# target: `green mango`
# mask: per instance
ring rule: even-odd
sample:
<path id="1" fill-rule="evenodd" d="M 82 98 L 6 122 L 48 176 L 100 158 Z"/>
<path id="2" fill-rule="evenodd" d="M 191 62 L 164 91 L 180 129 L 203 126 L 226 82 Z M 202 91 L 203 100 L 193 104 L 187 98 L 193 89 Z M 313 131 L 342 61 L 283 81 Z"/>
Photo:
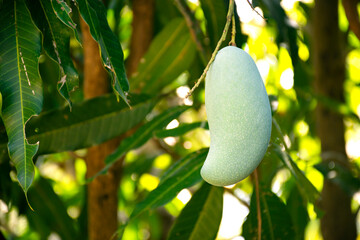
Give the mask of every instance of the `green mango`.
<path id="1" fill-rule="evenodd" d="M 210 137 L 210 149 L 201 171 L 201 175 L 204 180 L 209 183 L 216 186 L 224 186 L 234 184 L 242 180 L 251 174 L 261 161 L 265 154 L 270 140 L 272 121 L 271 109 L 267 93 L 262 79 L 255 63 L 249 54 L 239 48 L 232 46 L 228 46 L 219 51 L 210 67 L 205 80 L 205 105 L 209 125 Z"/>

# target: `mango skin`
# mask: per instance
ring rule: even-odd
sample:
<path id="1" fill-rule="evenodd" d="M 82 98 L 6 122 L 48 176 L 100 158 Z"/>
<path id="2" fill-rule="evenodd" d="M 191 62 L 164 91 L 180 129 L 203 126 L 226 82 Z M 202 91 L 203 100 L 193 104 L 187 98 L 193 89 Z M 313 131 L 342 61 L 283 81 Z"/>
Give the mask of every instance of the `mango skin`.
<path id="1" fill-rule="evenodd" d="M 229 46 L 220 50 L 210 67 L 205 80 L 205 104 L 210 134 L 210 149 L 204 164 L 201 170 L 201 175 L 204 180 L 209 183 L 216 186 L 224 186 L 234 184 L 242 180 L 251 174 L 261 161 L 265 154 L 270 140 L 272 120 L 270 104 L 264 84 L 256 65 L 251 56 L 241 49 L 233 46 Z"/>

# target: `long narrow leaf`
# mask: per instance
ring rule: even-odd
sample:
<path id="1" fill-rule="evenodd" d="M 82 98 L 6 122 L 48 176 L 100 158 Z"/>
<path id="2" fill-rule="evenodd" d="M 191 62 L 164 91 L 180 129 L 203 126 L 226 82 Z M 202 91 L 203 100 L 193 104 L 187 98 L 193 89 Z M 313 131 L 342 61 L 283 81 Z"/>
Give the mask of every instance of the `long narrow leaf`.
<path id="1" fill-rule="evenodd" d="M 109 26 L 106 18 L 107 14 L 105 7 L 101 1 L 95 0 L 77 0 L 77 4 L 79 8 L 80 13 L 82 17 L 89 26 L 92 37 L 99 43 L 101 51 L 101 57 L 103 62 L 106 67 L 110 72 L 113 79 L 112 84 L 113 89 L 115 93 L 119 96 L 127 103 L 127 98 L 125 92 L 129 91 L 129 84 L 126 75 L 125 71 L 123 51 L 117 38 L 111 30 Z"/>
<path id="2" fill-rule="evenodd" d="M 291 218 L 287 210 L 286 206 L 275 194 L 268 190 L 260 188 L 260 195 L 259 193 L 261 216 L 261 239 L 264 240 L 289 239 L 294 239 L 295 235 L 293 226 Z M 250 212 L 243 226 L 243 235 L 245 239 L 254 240 L 258 240 L 258 223 L 256 195 L 254 191 L 251 201 L 250 208 Z"/>
<path id="3" fill-rule="evenodd" d="M 212 240 L 216 237 L 222 217 L 223 199 L 223 195 L 224 189 L 219 187 L 212 186 L 206 183 L 204 183 L 202 187 L 196 192 L 181 212 L 170 231 L 168 239 L 171 240 L 185 240 L 190 239 L 195 240 L 199 239 L 206 240 Z"/>
<path id="4" fill-rule="evenodd" d="M 58 18 L 67 26 L 71 29 L 73 30 L 75 36 L 79 43 L 81 43 L 78 32 L 76 28 L 76 24 L 72 19 L 70 15 L 72 11 L 72 10 L 64 0 L 51 0 L 51 3 L 54 11 Z"/>
<path id="5" fill-rule="evenodd" d="M 309 217 L 307 207 L 307 203 L 304 199 L 299 190 L 297 187 L 293 187 L 286 202 L 287 202 L 287 208 L 290 215 L 292 219 L 293 224 L 295 233 L 295 240 L 301 240 L 305 239 L 305 233 L 307 225 L 309 221 Z"/>
<path id="6" fill-rule="evenodd" d="M 78 87 L 79 79 L 78 74 L 73 64 L 70 54 L 70 29 L 59 20 L 54 12 L 50 0 L 27 0 L 28 6 L 31 12 L 32 18 L 42 33 L 43 37 L 43 45 L 46 52 L 59 66 L 60 79 L 57 84 L 59 93 L 65 98 L 71 107 L 71 102 L 69 93 Z"/>
<path id="7" fill-rule="evenodd" d="M 38 70 L 38 60 L 40 53 L 40 35 L 36 28 L 33 24 L 28 10 L 23 0 L 18 0 L 14 1 L 5 1 L 0 9 L 0 91 L 2 95 L 2 118 L 5 125 L 8 137 L 8 144 L 9 154 L 17 170 L 17 175 L 19 182 L 25 193 L 26 193 L 33 180 L 34 174 L 34 167 L 32 159 L 38 149 L 38 144 L 28 144 L 25 134 L 25 124 L 31 116 L 37 114 L 41 111 L 42 103 L 42 97 L 41 82 Z"/>
<path id="8" fill-rule="evenodd" d="M 274 152 L 290 171 L 295 178 L 298 185 L 299 189 L 303 195 L 304 196 L 312 203 L 315 204 L 319 196 L 319 193 L 312 183 L 308 180 L 302 171 L 301 171 L 293 160 L 287 152 L 283 151 L 279 145 L 275 144 L 273 144 L 274 146 L 273 150 Z"/>
<path id="9" fill-rule="evenodd" d="M 226 22 L 226 16 L 227 12 L 226 8 L 227 6 L 224 1 L 202 0 L 200 0 L 201 8 L 203 9 L 204 15 L 206 19 L 206 26 L 209 38 L 210 38 L 211 46 L 214 49 L 221 36 Z"/>
<path id="10" fill-rule="evenodd" d="M 132 77 L 131 81 L 133 89 L 141 88 L 142 92 L 152 94 L 157 93 L 165 86 L 176 79 L 181 73 L 188 69 L 194 58 L 195 57 L 196 49 L 184 20 L 178 18 L 171 21 L 156 37 L 153 41 L 139 66 L 136 74 Z"/>
<path id="11" fill-rule="evenodd" d="M 276 130 L 275 134 L 279 135 L 279 138 L 285 149 L 283 150 L 279 144 L 274 141 L 269 150 L 276 155 L 284 164 L 290 171 L 297 181 L 296 182 L 299 189 L 303 196 L 307 198 L 311 203 L 315 204 L 319 196 L 319 193 L 312 183 L 308 180 L 304 174 L 298 167 L 291 157 L 287 152 L 287 145 L 285 141 L 280 127 L 275 118 L 273 118 L 273 125 L 275 130 Z"/>
<path id="12" fill-rule="evenodd" d="M 107 157 L 105 161 L 107 165 L 107 168 L 117 160 L 119 159 L 132 149 L 139 147 L 148 141 L 153 135 L 154 131 L 164 128 L 168 123 L 179 116 L 183 112 L 190 108 L 187 106 L 178 106 L 168 110 L 157 116 L 152 120 L 145 124 L 141 127 L 130 137 L 122 141 L 118 149 L 113 153 Z"/>
<path id="13" fill-rule="evenodd" d="M 27 125 L 26 132 L 30 142 L 40 142 L 39 154 L 74 150 L 89 147 L 93 145 L 99 144 L 114 137 L 118 136 L 142 121 L 151 110 L 156 102 L 155 100 L 149 100 L 145 95 L 130 95 L 129 100 L 133 106 L 130 110 L 124 102 L 118 103 L 114 94 L 110 94 L 79 103 L 74 104 L 71 113 L 68 107 L 64 107 L 60 109 L 40 114 L 40 115 L 31 119 Z"/>
<path id="14" fill-rule="evenodd" d="M 204 162 L 207 155 L 208 149 L 203 149 L 199 151 L 192 153 L 184 158 L 178 161 L 173 169 L 167 173 L 164 177 L 162 181 L 156 189 L 149 193 L 147 197 L 141 202 L 136 206 L 130 217 L 130 220 L 138 216 L 145 211 L 154 208 L 161 206 L 165 204 L 175 197 L 182 189 L 190 187 L 198 182 L 202 179 L 200 175 L 200 169 Z"/>
<path id="15" fill-rule="evenodd" d="M 208 129 L 208 123 L 204 121 L 203 122 L 185 123 L 181 124 L 177 127 L 172 129 L 166 129 L 155 132 L 156 137 L 160 138 L 173 137 L 180 136 L 197 128 L 201 128 Z"/>

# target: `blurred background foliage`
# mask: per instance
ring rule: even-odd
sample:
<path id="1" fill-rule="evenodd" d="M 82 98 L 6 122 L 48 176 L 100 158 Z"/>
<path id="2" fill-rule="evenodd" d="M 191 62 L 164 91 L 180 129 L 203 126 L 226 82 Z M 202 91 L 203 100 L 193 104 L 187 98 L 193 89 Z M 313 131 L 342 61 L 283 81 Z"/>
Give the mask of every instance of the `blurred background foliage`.
<path id="1" fill-rule="evenodd" d="M 237 35 L 236 43 L 253 57 L 259 69 L 271 101 L 274 123 L 270 147 L 260 167 L 260 192 L 264 239 L 322 239 L 319 220 L 323 214 L 316 204 L 323 186 L 324 176 L 334 178 L 352 198 L 351 204 L 352 212 L 357 213 L 356 220 L 358 235 L 360 234 L 360 180 L 360 42 L 350 29 L 343 7 L 339 2 L 339 27 L 346 44 L 346 78 L 344 86 L 345 102 L 339 102 L 315 94 L 312 85 L 314 74 L 311 33 L 312 26 L 311 13 L 315 3 L 311 0 L 284 0 L 280 1 L 260 0 L 252 1 L 255 11 L 250 6 L 246 0 L 236 0 Z M 204 208 L 210 204 L 211 209 L 223 204 L 220 215 L 221 221 L 216 239 L 255 239 L 257 226 L 256 200 L 251 176 L 237 184 L 220 190 L 211 189 L 197 177 L 186 185 L 183 171 L 191 169 L 171 169 L 179 160 L 187 157 L 192 153 L 208 147 L 210 142 L 204 105 L 204 82 L 198 87 L 190 98 L 185 97 L 188 92 L 200 75 L 223 30 L 226 19 L 228 1 L 189 0 L 184 2 L 199 26 L 202 45 L 206 48 L 202 55 L 194 43 L 188 27 L 173 0 L 156 0 L 154 19 L 154 37 L 148 50 L 135 73 L 129 77 L 130 92 L 143 88 L 141 92 L 151 95 L 164 94 L 145 118 L 147 124 L 158 115 L 170 108 L 180 105 L 191 106 L 159 125 L 149 125 L 154 131 L 139 144 L 134 143 L 134 148 L 126 154 L 118 194 L 118 214 L 120 228 L 123 239 L 165 239 L 176 221 L 189 225 L 181 216 L 187 207 L 193 217 L 197 214 L 216 214 Z M 86 149 L 37 156 L 35 162 L 37 167 L 35 180 L 29 191 L 29 200 L 35 211 L 29 210 L 22 192 L 16 181 L 16 173 L 9 161 L 6 152 L 2 152 L 0 160 L 0 232 L 7 239 L 87 239 L 86 186 Z M 345 128 L 346 152 L 351 166 L 348 170 L 325 165 L 321 162 L 321 145 L 315 130 L 315 109 L 319 101 L 344 117 Z M 124 52 L 125 64 L 130 54 L 130 40 L 132 32 L 132 1 L 108 0 L 105 4 L 107 8 L 107 20 L 112 30 L 118 37 Z M 43 81 L 44 101 L 43 112 L 64 107 L 66 103 L 57 92 L 55 79 L 59 79 L 57 66 L 44 52 L 40 58 L 40 73 Z M 168 199 L 160 199 L 155 192 L 153 203 L 148 200 L 152 192 L 164 185 L 169 188 L 167 180 L 178 173 L 185 185 L 170 188 Z M 81 86 L 83 77 L 83 54 L 81 45 L 73 36 L 70 43 L 71 56 L 79 73 Z M 81 87 L 71 95 L 74 105 L 84 102 L 84 95 Z M 203 159 L 197 155 L 191 160 L 200 164 Z M 145 198 L 145 209 L 139 209 L 139 202 Z M 219 225 L 208 220 L 205 224 L 214 228 Z M 73 14 L 74 21 L 80 22 L 76 9 Z M 215 196 L 224 194 L 221 204 Z M 196 205 L 205 209 L 196 214 Z M 137 217 L 131 217 L 135 210 L 140 211 Z M 274 238 L 265 237 L 272 233 Z M 188 229 L 190 235 L 195 229 Z M 256 13 L 264 16 L 265 20 Z"/>

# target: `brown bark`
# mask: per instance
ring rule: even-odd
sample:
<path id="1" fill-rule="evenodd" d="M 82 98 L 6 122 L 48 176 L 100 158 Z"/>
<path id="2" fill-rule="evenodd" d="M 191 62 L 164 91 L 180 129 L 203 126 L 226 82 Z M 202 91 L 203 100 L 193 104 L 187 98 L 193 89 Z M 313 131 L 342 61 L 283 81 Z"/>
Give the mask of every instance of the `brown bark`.
<path id="1" fill-rule="evenodd" d="M 315 0 L 314 17 L 313 39 L 314 47 L 315 83 L 315 89 L 318 94 L 340 101 L 344 101 L 343 90 L 343 86 L 345 78 L 345 50 L 341 41 L 341 34 L 338 27 L 338 0 Z M 324 215 L 321 219 L 321 229 L 324 240 L 330 240 L 345 239 L 354 240 L 356 236 L 355 216 L 351 213 L 351 198 L 340 186 L 325 177 L 321 197 L 320 208 L 324 211 Z M 344 127 L 343 118 L 339 115 L 319 104 L 316 111 L 316 121 L 317 133 L 321 141 L 322 156 L 325 163 L 333 162 L 347 167 L 347 158 L 345 150 Z"/>
<path id="2" fill-rule="evenodd" d="M 92 181 L 88 186 L 88 194 L 87 198 L 88 206 L 88 240 L 103 240 L 110 239 L 116 231 L 118 227 L 117 217 L 118 201 L 117 194 L 120 178 L 122 161 L 120 160 L 111 168 L 106 175 L 99 176 Z M 131 40 L 130 55 L 127 64 L 127 72 L 129 75 L 135 72 L 142 57 L 147 50 L 151 42 L 153 34 L 154 0 L 137 0 L 133 2 L 133 33 Z M 98 44 L 92 39 L 89 28 L 85 22 L 81 20 L 81 26 L 83 37 L 84 61 L 84 94 L 86 99 L 102 95 L 109 91 L 109 82 L 108 75 L 103 66 L 100 56 Z M 88 149 L 86 160 L 87 168 L 87 177 L 91 177 L 99 171 L 105 166 L 104 160 L 118 145 L 121 140 L 118 138 Z"/>
<path id="3" fill-rule="evenodd" d="M 153 29 L 155 2 L 154 0 L 136 0 L 132 2 L 133 11 L 132 34 L 131 38 L 130 47 L 130 54 L 126 64 L 127 72 L 129 77 L 136 72 L 139 63 L 141 59 L 146 52 L 150 44 L 153 37 Z"/>
<path id="4" fill-rule="evenodd" d="M 117 193 L 119 185 L 120 175 L 120 169 L 121 163 L 117 163 L 111 168 L 106 175 L 99 176 L 89 183 L 87 189 L 88 215 L 88 240 L 105 240 L 111 238 L 118 228 L 117 217 L 118 202 Z M 83 37 L 84 61 L 84 96 L 87 99 L 102 95 L 108 92 L 109 84 L 108 74 L 103 67 L 100 56 L 98 45 L 90 34 L 89 28 L 85 22 L 81 21 L 81 26 Z M 92 176 L 105 167 L 104 160 L 116 147 L 119 143 L 119 139 L 114 139 L 102 144 L 89 148 L 86 159 L 87 171 L 87 178 Z"/>

